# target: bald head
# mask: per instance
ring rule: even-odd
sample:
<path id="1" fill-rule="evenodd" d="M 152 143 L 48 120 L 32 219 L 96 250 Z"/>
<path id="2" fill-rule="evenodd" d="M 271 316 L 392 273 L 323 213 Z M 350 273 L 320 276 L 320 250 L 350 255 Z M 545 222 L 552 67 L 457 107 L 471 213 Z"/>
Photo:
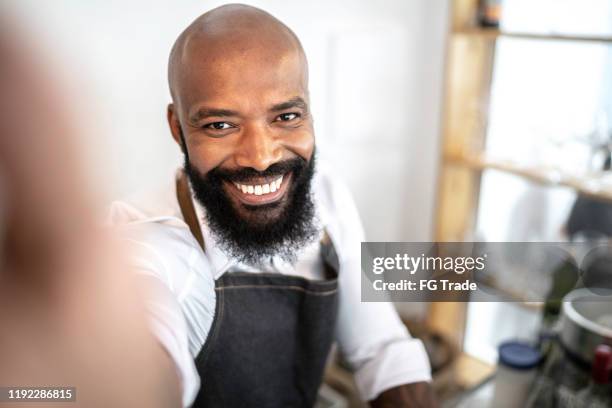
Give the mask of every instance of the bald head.
<path id="1" fill-rule="evenodd" d="M 253 7 L 241 5 L 227 5 L 212 10 L 196 19 L 178 38 L 172 50 L 169 65 L 169 80 L 172 99 L 167 112 L 172 136 L 182 149 L 189 168 L 204 176 L 217 171 L 226 174 L 246 170 L 268 175 L 253 180 L 254 185 L 264 181 L 269 182 L 269 174 L 263 172 L 274 165 L 293 163 L 296 159 L 308 164 L 314 152 L 314 131 L 309 106 L 307 63 L 299 41 L 289 28 L 268 13 Z M 254 206 L 252 197 L 235 197 L 238 192 L 230 189 L 226 192 L 234 197 L 233 205 L 246 217 L 253 215 L 242 206 Z M 277 197 L 278 215 L 288 205 L 286 197 Z M 228 184 L 231 188 L 236 189 L 235 184 Z"/>
<path id="2" fill-rule="evenodd" d="M 197 199 L 206 211 L 206 219 L 218 242 L 229 253 L 240 259 L 251 259 L 292 252 L 313 237 L 313 207 L 310 192 L 310 183 L 313 175 L 315 138 L 308 96 L 308 77 L 306 59 L 299 41 L 289 28 L 266 12 L 249 6 L 227 5 L 210 11 L 197 19 L 179 36 L 171 52 L 168 76 L 172 98 L 167 113 L 172 136 L 184 153 L 184 168 Z"/>
<path id="3" fill-rule="evenodd" d="M 314 164 L 314 129 L 309 107 L 307 64 L 300 42 L 290 29 L 266 12 L 249 6 L 229 5 L 211 10 L 194 21 L 178 38 L 172 50 L 169 63 L 169 82 L 173 101 L 168 107 L 168 121 L 172 135 L 184 154 L 184 168 L 198 200 L 206 209 L 207 221 L 225 250 L 238 257 L 264 256 L 298 246 L 311 236 L 312 216 L 309 190 Z"/>
<path id="4" fill-rule="evenodd" d="M 282 63 L 289 59 L 297 59 L 307 87 L 307 62 L 301 45 L 296 35 L 283 23 L 265 11 L 251 6 L 236 4 L 229 4 L 211 10 L 200 16 L 183 31 L 174 44 L 170 55 L 168 67 L 168 79 L 171 94 L 175 104 L 180 103 L 183 88 L 188 85 L 191 76 L 196 75 L 202 68 L 207 69 L 206 65 L 227 66 L 231 64 L 246 64 L 250 61 L 256 62 L 267 61 L 271 63 Z"/>

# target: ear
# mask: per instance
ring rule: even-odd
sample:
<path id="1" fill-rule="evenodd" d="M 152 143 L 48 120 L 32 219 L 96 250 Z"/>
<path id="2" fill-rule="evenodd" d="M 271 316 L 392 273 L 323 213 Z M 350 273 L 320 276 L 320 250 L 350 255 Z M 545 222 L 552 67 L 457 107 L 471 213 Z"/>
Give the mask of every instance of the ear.
<path id="1" fill-rule="evenodd" d="M 178 145 L 183 149 L 182 135 L 181 134 L 182 132 L 180 122 L 174 104 L 170 103 L 167 108 L 167 118 L 168 122 L 171 132 L 173 138 Z"/>

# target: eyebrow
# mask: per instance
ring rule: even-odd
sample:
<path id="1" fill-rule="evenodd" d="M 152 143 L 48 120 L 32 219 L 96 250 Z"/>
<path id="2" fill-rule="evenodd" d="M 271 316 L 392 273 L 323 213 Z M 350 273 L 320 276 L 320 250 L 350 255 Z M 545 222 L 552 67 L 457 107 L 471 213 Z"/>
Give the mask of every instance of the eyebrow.
<path id="1" fill-rule="evenodd" d="M 195 112 L 190 118 L 191 123 L 195 124 L 209 117 L 226 117 L 239 116 L 239 112 L 233 110 L 227 109 L 210 108 L 202 107 Z M 293 108 L 299 108 L 305 111 L 308 111 L 308 106 L 302 97 L 295 97 L 283 102 L 279 103 L 272 106 L 268 111 L 276 112 Z"/>
<path id="2" fill-rule="evenodd" d="M 191 123 L 197 123 L 206 118 L 211 117 L 221 117 L 238 116 L 238 113 L 239 112 L 227 109 L 203 108 L 199 108 L 190 118 Z"/>
<path id="3" fill-rule="evenodd" d="M 305 102 L 303 98 L 299 97 L 295 97 L 287 101 L 274 105 L 270 109 L 270 111 L 275 112 L 293 108 L 299 108 L 307 111 L 308 109 L 307 103 Z"/>

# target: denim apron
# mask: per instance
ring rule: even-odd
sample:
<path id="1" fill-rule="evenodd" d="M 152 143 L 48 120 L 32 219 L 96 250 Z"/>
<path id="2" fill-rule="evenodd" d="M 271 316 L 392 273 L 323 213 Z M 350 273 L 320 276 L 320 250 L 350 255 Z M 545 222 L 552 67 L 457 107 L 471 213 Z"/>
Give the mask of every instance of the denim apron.
<path id="1" fill-rule="evenodd" d="M 332 344 L 337 315 L 338 293 L 337 281 L 338 259 L 331 241 L 326 232 L 321 242 L 321 252 L 325 269 L 325 280 L 311 280 L 296 276 L 265 273 L 239 272 L 227 272 L 215 281 L 216 301 L 216 311 L 212 326 L 206 341 L 194 361 L 203 384 L 192 407 L 251 407 L 255 408 L 280 407 L 312 407 L 316 400 L 318 389 L 321 384 L 326 361 Z M 185 176 L 177 178 L 177 194 L 183 217 L 203 249 L 204 243 Z"/>

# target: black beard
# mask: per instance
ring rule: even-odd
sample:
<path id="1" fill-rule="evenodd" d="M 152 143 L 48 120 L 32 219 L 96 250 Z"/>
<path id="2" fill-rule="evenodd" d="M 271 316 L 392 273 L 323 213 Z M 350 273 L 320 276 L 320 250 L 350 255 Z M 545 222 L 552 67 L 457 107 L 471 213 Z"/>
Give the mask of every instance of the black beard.
<path id="1" fill-rule="evenodd" d="M 261 173 L 251 168 L 244 168 L 234 171 L 215 168 L 204 175 L 191 166 L 187 155 L 185 155 L 184 168 L 196 198 L 205 209 L 205 219 L 218 244 L 227 254 L 241 262 L 254 265 L 273 256 L 277 256 L 291 263 L 296 262 L 298 251 L 317 237 L 317 229 L 315 225 L 315 209 L 311 192 L 311 182 L 314 174 L 315 162 L 315 153 L 309 161 L 299 157 L 274 164 Z M 247 205 L 238 203 L 246 217 L 239 213 L 224 188 L 224 182 L 244 182 L 256 177 L 276 177 L 290 172 L 292 178 L 284 197 L 279 201 L 262 205 Z"/>

